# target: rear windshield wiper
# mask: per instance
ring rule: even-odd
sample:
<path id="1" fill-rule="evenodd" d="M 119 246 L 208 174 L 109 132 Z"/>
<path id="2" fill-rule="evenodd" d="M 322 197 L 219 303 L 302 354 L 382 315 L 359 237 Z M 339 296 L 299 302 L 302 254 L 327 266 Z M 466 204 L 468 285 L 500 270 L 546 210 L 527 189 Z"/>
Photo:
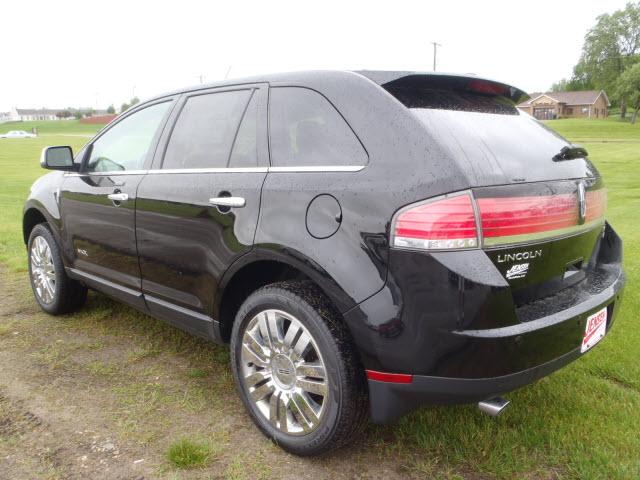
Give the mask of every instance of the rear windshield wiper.
<path id="1" fill-rule="evenodd" d="M 571 146 L 566 146 L 561 149 L 560 152 L 553 157 L 553 161 L 561 161 L 587 157 L 588 153 L 586 149 L 580 146 L 576 145 L 569 145 Z"/>

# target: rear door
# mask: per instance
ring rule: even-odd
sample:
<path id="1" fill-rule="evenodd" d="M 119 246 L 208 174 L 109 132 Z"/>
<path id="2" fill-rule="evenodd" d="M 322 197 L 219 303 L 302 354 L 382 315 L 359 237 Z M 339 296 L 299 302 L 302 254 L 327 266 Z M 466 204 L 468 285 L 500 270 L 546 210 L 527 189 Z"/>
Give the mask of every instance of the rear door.
<path id="1" fill-rule="evenodd" d="M 89 283 L 94 283 L 116 296 L 124 297 L 128 301 L 136 301 L 142 306 L 140 274 L 136 249 L 135 228 L 135 207 L 137 187 L 144 175 L 144 169 L 150 164 L 158 137 L 173 103 L 172 99 L 164 99 L 153 104 L 144 106 L 128 114 L 102 133 L 86 147 L 80 173 L 67 173 L 60 192 L 60 206 L 63 228 L 64 247 L 76 273 Z"/>
<path id="2" fill-rule="evenodd" d="M 265 112 L 267 89 L 261 85 L 244 85 L 239 87 L 200 91 L 185 95 L 176 109 L 173 125 L 162 138 L 152 169 L 139 186 L 138 193 L 136 230 L 142 278 L 142 287 L 148 307 L 153 313 L 180 327 L 205 337 L 213 335 L 212 309 L 219 279 L 231 263 L 252 248 L 259 213 L 261 189 L 267 172 L 268 158 Z"/>

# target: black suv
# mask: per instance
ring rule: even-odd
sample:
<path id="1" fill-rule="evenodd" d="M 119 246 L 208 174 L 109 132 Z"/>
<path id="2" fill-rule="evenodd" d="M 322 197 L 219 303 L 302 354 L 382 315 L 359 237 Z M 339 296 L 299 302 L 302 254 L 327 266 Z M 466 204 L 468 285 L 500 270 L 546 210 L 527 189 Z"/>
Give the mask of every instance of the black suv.
<path id="1" fill-rule="evenodd" d="M 182 90 L 137 105 L 102 130 L 74 158 L 69 147 L 49 147 L 42 152 L 42 166 L 57 171 L 36 180 L 24 210 L 24 238 L 30 256 L 29 272 L 36 300 L 50 314 L 68 313 L 81 306 L 90 287 L 201 337 L 230 345 L 232 368 L 240 396 L 258 427 L 285 449 L 305 456 L 319 453 L 349 441 L 370 414 L 374 422 L 390 422 L 421 404 L 478 402 L 487 413 L 498 413 L 506 403 L 497 396 L 543 377 L 585 353 L 607 333 L 619 307 L 623 284 L 621 240 L 605 220 L 606 194 L 600 175 L 582 150 L 514 107 L 527 94 L 511 86 L 477 77 L 407 72 L 305 72 L 258 77 Z"/>

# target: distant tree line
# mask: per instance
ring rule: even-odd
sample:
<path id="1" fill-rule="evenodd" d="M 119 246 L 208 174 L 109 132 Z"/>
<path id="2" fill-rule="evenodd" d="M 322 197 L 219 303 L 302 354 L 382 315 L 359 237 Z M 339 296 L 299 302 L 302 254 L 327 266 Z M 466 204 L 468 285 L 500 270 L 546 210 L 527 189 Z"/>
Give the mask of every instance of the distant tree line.
<path id="1" fill-rule="evenodd" d="M 125 111 L 134 105 L 140 102 L 139 98 L 138 97 L 134 97 L 127 103 L 122 103 L 120 110 L 120 114 L 121 113 Z"/>
<path id="2" fill-rule="evenodd" d="M 96 112 L 92 109 L 82 109 L 67 107 L 67 108 L 56 113 L 56 118 L 66 119 L 71 118 L 80 119 L 84 117 L 88 117 L 92 116 Z M 122 104 L 120 108 L 120 113 L 124 112 L 132 106 L 140 102 L 139 97 L 133 97 L 130 101 Z M 116 107 L 112 104 L 107 107 L 106 112 L 108 114 L 116 114 Z"/>
<path id="3" fill-rule="evenodd" d="M 621 118 L 625 119 L 629 105 L 637 111 L 640 106 L 640 67 L 636 66 L 640 63 L 640 1 L 626 3 L 626 7 L 611 14 L 603 14 L 598 17 L 595 25 L 586 34 L 580 58 L 573 70 L 571 79 L 563 79 L 553 84 L 552 91 L 570 91 L 590 89 L 605 90 L 613 104 L 619 106 Z M 636 121 L 637 113 L 633 113 L 632 122 Z"/>
<path id="4" fill-rule="evenodd" d="M 67 109 L 60 111 L 55 114 L 57 118 L 65 119 L 70 118 L 80 119 L 84 117 L 88 117 L 94 115 L 94 110 L 90 108 L 88 109 L 79 109 L 68 107 Z"/>

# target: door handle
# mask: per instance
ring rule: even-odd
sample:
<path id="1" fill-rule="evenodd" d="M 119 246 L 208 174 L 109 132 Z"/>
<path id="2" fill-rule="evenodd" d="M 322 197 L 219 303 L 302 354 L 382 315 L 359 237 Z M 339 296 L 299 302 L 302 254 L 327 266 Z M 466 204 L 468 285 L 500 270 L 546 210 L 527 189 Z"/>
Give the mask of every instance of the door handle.
<path id="1" fill-rule="evenodd" d="M 107 195 L 108 199 L 109 199 L 115 202 L 120 202 L 127 201 L 129 197 L 128 198 L 128 194 L 124 193 L 113 193 Z"/>
<path id="2" fill-rule="evenodd" d="M 209 203 L 214 206 L 230 207 L 237 208 L 243 208 L 246 204 L 245 198 L 241 197 L 214 197 L 209 199 Z"/>

